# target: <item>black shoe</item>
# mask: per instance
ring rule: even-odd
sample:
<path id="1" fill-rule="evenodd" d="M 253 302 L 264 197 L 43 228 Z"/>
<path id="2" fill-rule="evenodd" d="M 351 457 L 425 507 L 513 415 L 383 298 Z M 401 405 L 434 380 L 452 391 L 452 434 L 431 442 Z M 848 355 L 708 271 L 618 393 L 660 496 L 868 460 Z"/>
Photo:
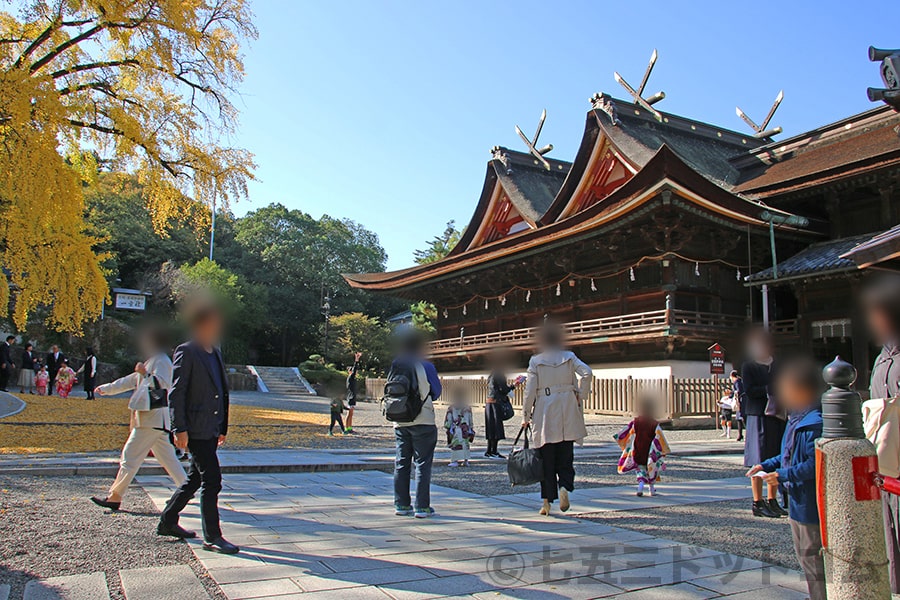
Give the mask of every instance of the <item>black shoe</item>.
<path id="1" fill-rule="evenodd" d="M 494 456 L 494 458 L 499 459 L 506 459 L 507 457 L 498 452 Z"/>
<path id="2" fill-rule="evenodd" d="M 171 525 L 161 522 L 157 526 L 157 535 L 172 537 L 183 539 L 192 539 L 196 537 L 196 533 L 193 531 L 187 530 L 181 527 L 177 524 Z"/>
<path id="3" fill-rule="evenodd" d="M 114 502 L 110 501 L 106 498 L 102 499 L 95 497 L 90 497 L 91 501 L 97 505 L 102 507 L 107 508 L 113 511 L 118 511 L 122 502 Z"/>
<path id="4" fill-rule="evenodd" d="M 487 458 L 493 458 L 495 455 L 493 453 L 489 452 L 485 452 L 484 455 Z"/>
<path id="5" fill-rule="evenodd" d="M 222 537 L 219 537 L 211 541 L 205 541 L 203 544 L 203 548 L 208 551 L 216 552 L 224 554 L 236 554 L 240 551 L 239 547 L 229 542 Z"/>
<path id="6" fill-rule="evenodd" d="M 783 517 L 788 516 L 788 512 L 781 507 L 776 499 L 768 499 L 766 503 L 770 511 L 775 514 L 779 517 Z"/>
<path id="7" fill-rule="evenodd" d="M 775 518 L 779 518 L 780 515 L 772 512 L 768 506 L 767 502 L 763 501 L 753 501 L 752 512 L 753 516 L 758 517 Z"/>

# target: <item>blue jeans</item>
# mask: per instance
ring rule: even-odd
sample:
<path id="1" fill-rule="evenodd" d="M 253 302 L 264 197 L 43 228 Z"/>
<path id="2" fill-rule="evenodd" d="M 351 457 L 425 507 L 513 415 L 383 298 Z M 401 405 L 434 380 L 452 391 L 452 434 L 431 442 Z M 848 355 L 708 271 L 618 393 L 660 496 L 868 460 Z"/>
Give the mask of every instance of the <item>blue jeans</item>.
<path id="1" fill-rule="evenodd" d="M 430 486 L 434 453 L 437 442 L 437 426 L 424 424 L 395 428 L 396 446 L 396 459 L 394 475 L 395 506 L 411 506 L 410 485 L 412 465 L 415 464 L 417 488 L 415 508 L 420 509 L 430 508 Z"/>

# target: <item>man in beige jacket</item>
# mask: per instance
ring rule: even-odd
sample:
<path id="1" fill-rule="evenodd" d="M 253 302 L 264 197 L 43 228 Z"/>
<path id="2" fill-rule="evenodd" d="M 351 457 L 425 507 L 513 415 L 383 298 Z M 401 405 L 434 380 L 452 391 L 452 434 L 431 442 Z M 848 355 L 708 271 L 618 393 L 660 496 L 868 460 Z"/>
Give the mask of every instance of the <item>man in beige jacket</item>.
<path id="1" fill-rule="evenodd" d="M 523 427 L 532 425 L 534 446 L 540 450 L 545 475 L 540 485 L 543 504 L 539 514 L 549 515 L 552 503 L 558 498 L 562 512 L 568 511 L 570 504 L 568 493 L 574 490 L 574 442 L 582 443 L 587 434 L 584 420 L 582 399 L 589 396 L 592 377 L 592 369 L 572 353 L 563 349 L 564 334 L 558 326 L 545 325 L 538 336 L 542 351 L 530 359 L 525 385 L 524 418 Z"/>

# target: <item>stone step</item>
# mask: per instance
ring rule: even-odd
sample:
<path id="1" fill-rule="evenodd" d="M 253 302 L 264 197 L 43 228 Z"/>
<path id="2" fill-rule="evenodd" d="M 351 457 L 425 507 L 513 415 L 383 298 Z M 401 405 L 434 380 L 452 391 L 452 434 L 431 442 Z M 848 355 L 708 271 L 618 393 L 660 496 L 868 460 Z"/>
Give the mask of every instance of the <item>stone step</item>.
<path id="1" fill-rule="evenodd" d="M 109 600 L 110 596 L 105 574 L 101 572 L 95 573 L 56 577 L 40 580 L 32 580 L 27 583 L 24 591 L 23 600 Z"/>
<path id="2" fill-rule="evenodd" d="M 123 589 L 127 600 L 157 600 L 165 598 L 167 600 L 208 600 L 210 596 L 192 569 L 187 565 L 174 565 L 165 567 L 156 567 L 121 570 L 119 574 Z"/>

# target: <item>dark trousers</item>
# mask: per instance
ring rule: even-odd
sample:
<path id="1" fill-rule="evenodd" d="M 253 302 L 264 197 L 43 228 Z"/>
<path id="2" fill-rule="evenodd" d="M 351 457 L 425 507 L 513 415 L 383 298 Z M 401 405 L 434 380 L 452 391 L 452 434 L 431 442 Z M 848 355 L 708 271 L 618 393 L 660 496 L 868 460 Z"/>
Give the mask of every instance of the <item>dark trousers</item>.
<path id="1" fill-rule="evenodd" d="M 180 513 L 194 496 L 198 489 L 200 490 L 200 502 L 204 539 L 210 542 L 222 536 L 221 532 L 218 507 L 218 495 L 222 488 L 221 472 L 217 454 L 218 440 L 214 438 L 209 440 L 189 439 L 188 446 L 191 456 L 191 462 L 187 481 L 177 489 L 166 505 L 161 516 L 162 522 L 172 526 L 178 523 Z"/>
<path id="2" fill-rule="evenodd" d="M 804 524 L 790 519 L 793 542 L 796 554 L 805 576 L 810 596 L 809 600 L 827 600 L 825 567 L 822 553 L 822 542 L 819 524 Z"/>
<path id="3" fill-rule="evenodd" d="M 6 390 L 11 377 L 12 369 L 8 366 L 4 368 L 0 368 L 0 389 Z"/>
<path id="4" fill-rule="evenodd" d="M 396 458 L 394 476 L 394 487 L 395 505 L 399 507 L 407 507 L 412 505 L 410 491 L 411 472 L 414 464 L 416 472 L 416 495 L 415 508 L 420 509 L 430 508 L 430 486 L 434 453 L 437 442 L 437 429 L 435 425 L 422 424 L 402 427 L 395 427 L 396 447 Z"/>
<path id="5" fill-rule="evenodd" d="M 556 443 L 547 443 L 540 447 L 540 451 L 544 472 L 543 480 L 541 482 L 541 497 L 552 502 L 558 498 L 558 488 L 564 488 L 570 491 L 574 491 L 574 479 L 575 475 L 574 464 L 574 441 L 564 441 Z"/>
<path id="6" fill-rule="evenodd" d="M 342 433 L 345 429 L 345 428 L 341 413 L 331 412 L 331 420 L 329 428 L 329 431 L 332 432 L 335 424 L 338 424 Z"/>
<path id="7" fill-rule="evenodd" d="M 86 376 L 84 380 L 84 389 L 86 393 L 86 398 L 90 400 L 95 399 L 94 393 L 95 385 L 95 376 L 88 377 Z"/>

